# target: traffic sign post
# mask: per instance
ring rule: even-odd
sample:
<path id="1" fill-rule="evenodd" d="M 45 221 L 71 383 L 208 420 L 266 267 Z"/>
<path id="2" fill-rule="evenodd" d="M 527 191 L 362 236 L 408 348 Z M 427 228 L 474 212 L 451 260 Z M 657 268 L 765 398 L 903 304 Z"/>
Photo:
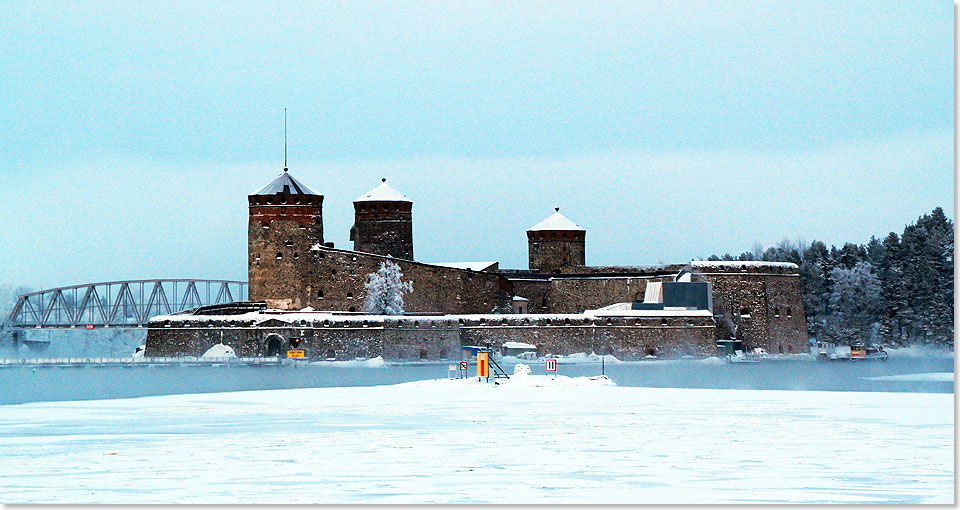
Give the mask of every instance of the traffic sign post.
<path id="1" fill-rule="evenodd" d="M 554 374 L 554 378 L 556 377 L 557 367 L 557 360 L 555 359 L 547 359 L 546 358 L 545 363 L 546 372 L 553 372 Z"/>
<path id="2" fill-rule="evenodd" d="M 461 361 L 459 364 L 460 378 L 466 378 L 468 367 L 468 362 L 466 361 Z"/>

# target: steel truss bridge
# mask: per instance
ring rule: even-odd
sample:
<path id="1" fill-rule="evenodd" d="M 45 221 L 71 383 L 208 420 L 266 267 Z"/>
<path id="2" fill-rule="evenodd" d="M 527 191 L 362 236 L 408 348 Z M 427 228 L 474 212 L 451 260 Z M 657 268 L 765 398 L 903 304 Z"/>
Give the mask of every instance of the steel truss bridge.
<path id="1" fill-rule="evenodd" d="M 103 327 L 144 327 L 152 317 L 209 305 L 221 304 L 247 300 L 247 282 L 222 280 L 178 279 L 138 280 L 94 283 L 44 290 L 20 295 L 9 317 L 8 326 L 21 329 L 35 328 L 62 329 L 81 327 L 88 329 Z"/>

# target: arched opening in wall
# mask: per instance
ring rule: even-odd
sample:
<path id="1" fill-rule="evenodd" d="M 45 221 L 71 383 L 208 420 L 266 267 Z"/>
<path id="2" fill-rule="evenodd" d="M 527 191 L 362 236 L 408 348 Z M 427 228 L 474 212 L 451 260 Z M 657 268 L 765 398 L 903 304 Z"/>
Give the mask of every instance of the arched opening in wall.
<path id="1" fill-rule="evenodd" d="M 283 337 L 281 335 L 274 333 L 268 335 L 265 339 L 266 346 L 266 356 L 270 357 L 275 356 L 279 356 L 281 352 L 282 345 L 284 341 Z"/>
<path id="2" fill-rule="evenodd" d="M 351 292 L 347 292 L 346 296 L 348 300 L 353 299 L 353 293 Z"/>
<path id="3" fill-rule="evenodd" d="M 783 354 L 784 353 L 784 349 L 782 344 L 777 346 L 779 347 L 778 348 L 779 354 Z"/>
<path id="4" fill-rule="evenodd" d="M 774 317 L 779 318 L 780 316 L 780 312 L 779 307 L 775 307 L 774 310 Z"/>
<path id="5" fill-rule="evenodd" d="M 740 314 L 741 316 L 745 316 L 749 318 L 750 314 L 750 309 L 746 307 L 745 307 L 740 310 Z"/>
<path id="6" fill-rule="evenodd" d="M 789 318 L 793 317 L 792 316 L 792 312 L 790 307 L 787 307 L 786 310 L 786 316 Z"/>
<path id="7" fill-rule="evenodd" d="M 793 354 L 793 348 L 790 344 L 789 346 L 788 344 L 787 349 L 788 354 Z"/>
<path id="8" fill-rule="evenodd" d="M 317 295 L 318 299 L 323 299 L 324 297 L 324 293 L 323 289 L 318 289 Z"/>
<path id="9" fill-rule="evenodd" d="M 421 349 L 419 352 L 419 359 L 422 360 L 427 360 L 428 358 L 427 350 L 425 349 Z"/>
<path id="10" fill-rule="evenodd" d="M 644 356 L 657 356 L 657 350 L 656 348 L 647 346 L 643 351 Z"/>
<path id="11" fill-rule="evenodd" d="M 283 257 L 281 252 L 278 252 L 276 256 L 276 260 L 281 260 L 282 258 Z"/>
<path id="12" fill-rule="evenodd" d="M 348 310 L 350 312 L 356 312 L 356 307 L 354 306 L 350 306 Z"/>
<path id="13" fill-rule="evenodd" d="M 544 312 L 548 309 L 548 305 L 547 298 L 543 298 L 541 304 L 541 308 L 540 312 Z"/>
<path id="14" fill-rule="evenodd" d="M 337 354 L 335 349 L 331 348 L 326 351 L 326 358 L 329 359 L 335 359 Z"/>
<path id="15" fill-rule="evenodd" d="M 440 359 L 447 359 L 448 355 L 448 351 L 446 347 L 440 349 L 439 354 Z"/>
<path id="16" fill-rule="evenodd" d="M 663 326 L 667 326 L 668 324 L 668 323 L 667 319 L 661 319 L 660 323 L 662 327 Z"/>

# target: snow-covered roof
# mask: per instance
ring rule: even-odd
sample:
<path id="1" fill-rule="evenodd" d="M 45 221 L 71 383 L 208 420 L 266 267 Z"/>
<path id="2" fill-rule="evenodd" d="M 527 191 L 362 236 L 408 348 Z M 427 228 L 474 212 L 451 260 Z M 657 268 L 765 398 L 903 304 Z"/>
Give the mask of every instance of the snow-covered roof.
<path id="1" fill-rule="evenodd" d="M 775 268 L 798 269 L 797 264 L 786 262 L 749 261 L 692 261 L 691 266 L 695 268 L 737 268 L 743 266 L 755 268 Z"/>
<path id="2" fill-rule="evenodd" d="M 463 269 L 481 272 L 499 263 L 496 261 L 469 261 L 467 262 L 431 262 L 427 264 L 458 269 Z"/>
<path id="3" fill-rule="evenodd" d="M 384 178 L 380 184 L 363 195 L 354 200 L 354 202 L 375 201 L 413 202 L 404 195 L 393 188 L 386 184 L 386 179 Z"/>
<path id="4" fill-rule="evenodd" d="M 512 301 L 519 302 L 528 302 L 529 300 L 520 296 L 514 296 L 512 299 Z"/>
<path id="5" fill-rule="evenodd" d="M 509 349 L 536 349 L 536 345 L 520 342 L 513 341 L 509 341 L 502 344 L 503 347 Z"/>
<path id="6" fill-rule="evenodd" d="M 528 231 L 584 231 L 586 230 L 573 222 L 560 213 L 559 212 L 559 208 L 555 208 L 556 212 L 539 223 L 528 229 Z"/>
<path id="7" fill-rule="evenodd" d="M 254 195 L 298 194 L 305 195 L 318 195 L 290 175 L 285 168 L 282 174 L 265 186 L 254 193 Z"/>

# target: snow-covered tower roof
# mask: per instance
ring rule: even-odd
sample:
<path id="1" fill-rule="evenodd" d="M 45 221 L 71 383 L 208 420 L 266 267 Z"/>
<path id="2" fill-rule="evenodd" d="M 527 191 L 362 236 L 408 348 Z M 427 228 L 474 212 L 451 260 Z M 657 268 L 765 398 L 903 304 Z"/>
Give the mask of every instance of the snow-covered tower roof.
<path id="1" fill-rule="evenodd" d="M 255 195 L 275 195 L 279 194 L 300 195 L 318 195 L 293 177 L 285 168 L 283 173 L 264 187 L 252 194 Z"/>
<path id="2" fill-rule="evenodd" d="M 386 178 L 383 178 L 380 184 L 363 195 L 354 200 L 354 202 L 367 202 L 372 201 L 395 202 L 408 202 L 412 203 L 413 202 L 404 195 L 390 186 L 386 184 Z"/>
<path id="3" fill-rule="evenodd" d="M 555 213 L 528 229 L 528 232 L 545 231 L 585 231 L 586 230 L 570 220 L 559 212 L 559 207 L 555 208 Z"/>

